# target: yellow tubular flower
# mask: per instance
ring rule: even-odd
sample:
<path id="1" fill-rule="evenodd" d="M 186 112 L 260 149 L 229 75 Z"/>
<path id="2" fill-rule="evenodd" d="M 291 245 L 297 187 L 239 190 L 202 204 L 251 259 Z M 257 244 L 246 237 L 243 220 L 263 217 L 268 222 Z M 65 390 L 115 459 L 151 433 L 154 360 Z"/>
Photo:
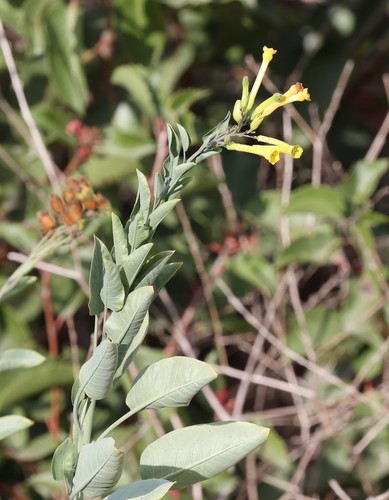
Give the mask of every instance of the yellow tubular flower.
<path id="1" fill-rule="evenodd" d="M 273 103 L 278 103 L 283 99 L 283 95 L 279 93 L 276 93 L 264 101 L 258 106 L 254 110 L 251 115 L 251 118 L 254 119 L 259 116 L 261 115 L 265 108 L 266 108 L 270 105 L 275 104 Z"/>
<path id="2" fill-rule="evenodd" d="M 295 84 L 297 85 L 301 85 L 302 89 L 296 93 L 292 92 L 297 89 L 293 86 L 284 94 L 282 96 L 280 100 L 266 107 L 262 112 L 262 119 L 269 115 L 273 112 L 278 108 L 287 104 L 298 101 L 306 101 L 304 100 L 310 101 L 310 95 L 307 88 L 303 88 L 301 84 Z M 255 130 L 254 128 L 250 131 Z"/>
<path id="3" fill-rule="evenodd" d="M 248 111 L 252 108 L 259 89 L 268 66 L 274 55 L 277 51 L 271 48 L 264 46 L 263 49 L 262 63 L 261 65 L 252 89 L 249 95 L 249 98 L 246 110 Z"/>
<path id="4" fill-rule="evenodd" d="M 303 85 L 299 82 L 297 82 L 297 83 L 291 86 L 288 91 L 283 94 L 284 97 L 288 99 L 290 97 L 295 95 L 300 92 L 304 90 L 304 89 Z"/>
<path id="5" fill-rule="evenodd" d="M 283 95 L 279 93 L 274 94 L 263 102 L 255 109 L 251 115 L 251 122 L 249 131 L 251 132 L 257 129 L 260 124 L 265 116 L 273 111 L 282 104 Z M 268 108 L 272 110 L 264 114 L 264 112 Z"/>
<path id="6" fill-rule="evenodd" d="M 263 157 L 273 165 L 280 159 L 279 150 L 273 146 L 268 145 L 263 146 L 259 145 L 248 145 L 236 143 L 233 143 L 226 146 L 226 149 L 249 153 L 258 155 Z"/>
<path id="7" fill-rule="evenodd" d="M 264 142 L 271 145 L 277 146 L 277 148 L 281 153 L 285 153 L 290 155 L 294 158 L 300 158 L 303 152 L 303 148 L 298 145 L 290 145 L 283 141 L 270 137 L 260 135 L 256 137 L 258 142 Z"/>
<path id="8" fill-rule="evenodd" d="M 286 104 L 297 101 L 311 101 L 309 92 L 307 88 L 303 88 L 302 90 L 295 94 L 287 97 L 284 103 L 285 104 Z"/>

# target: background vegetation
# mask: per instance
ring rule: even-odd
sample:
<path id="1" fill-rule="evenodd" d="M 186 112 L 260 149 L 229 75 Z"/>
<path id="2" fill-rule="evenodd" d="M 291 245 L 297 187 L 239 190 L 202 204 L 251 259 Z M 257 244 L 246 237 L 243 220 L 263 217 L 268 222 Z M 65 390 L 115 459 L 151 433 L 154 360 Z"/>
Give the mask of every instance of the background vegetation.
<path id="1" fill-rule="evenodd" d="M 255 76 L 263 44 L 278 49 L 260 97 L 301 80 L 309 89 L 313 102 L 275 113 L 261 127 L 261 133 L 303 145 L 305 152 L 294 164 L 286 159 L 275 167 L 252 156 L 229 152 L 196 167 L 195 178 L 185 191 L 182 202 L 160 229 L 156 243 L 158 250 L 174 248 L 183 266 L 154 305 L 148 345 L 141 350 L 143 364 L 132 368 L 132 376 L 144 365 L 165 355 L 182 354 L 209 361 L 221 376 L 186 409 L 151 412 L 115 431 L 116 440 L 127 453 L 123 484 L 138 479 L 138 458 L 145 446 L 157 436 L 182 425 L 229 418 L 249 420 L 272 428 L 265 446 L 238 467 L 188 491 L 168 494 L 175 498 L 216 499 L 389 499 L 389 392 L 388 337 L 389 205 L 387 145 L 388 119 L 388 5 L 386 1 L 352 0 L 344 2 L 317 1 L 97 0 L 0 0 L 1 37 L 0 154 L 0 274 L 3 282 L 41 239 L 36 212 L 48 210 L 50 193 L 64 188 L 66 177 L 84 175 L 110 202 L 114 211 L 126 221 L 134 203 L 137 167 L 148 176 L 159 170 L 167 153 L 165 122 L 185 125 L 195 146 L 202 134 L 221 120 L 240 95 L 242 75 Z M 0 304 L 0 349 L 32 347 L 49 358 L 44 364 L 28 370 L 12 370 L 0 373 L 0 414 L 18 413 L 33 419 L 36 425 L 0 443 L 0 495 L 2 499 L 61 498 L 61 485 L 50 478 L 51 454 L 69 430 L 69 392 L 74 376 L 87 353 L 93 325 L 87 311 L 87 285 L 94 231 L 106 241 L 110 236 L 110 217 L 92 217 L 80 235 L 36 267 L 37 282 L 17 296 Z M 124 383 L 97 412 L 96 431 L 124 412 L 121 406 L 128 386 Z"/>

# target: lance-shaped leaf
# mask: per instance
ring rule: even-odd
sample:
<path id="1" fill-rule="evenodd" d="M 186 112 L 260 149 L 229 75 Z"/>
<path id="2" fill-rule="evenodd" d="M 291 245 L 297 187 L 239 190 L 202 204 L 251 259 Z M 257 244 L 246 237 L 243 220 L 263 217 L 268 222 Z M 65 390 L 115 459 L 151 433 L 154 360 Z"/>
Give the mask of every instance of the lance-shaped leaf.
<path id="1" fill-rule="evenodd" d="M 37 277 L 33 276 L 21 276 L 18 280 L 14 281 L 11 288 L 5 289 L 2 290 L 0 296 L 0 302 L 10 298 L 19 293 L 23 291 L 23 290 L 37 281 Z"/>
<path id="2" fill-rule="evenodd" d="M 180 150 L 180 142 L 178 137 L 176 133 L 169 123 L 167 126 L 168 142 L 170 159 L 172 163 L 170 164 L 174 165 L 174 160 L 179 158 Z"/>
<path id="3" fill-rule="evenodd" d="M 177 123 L 177 127 L 179 134 L 181 143 L 183 150 L 184 154 L 189 148 L 190 142 L 190 140 L 189 136 L 186 130 L 182 125 L 178 124 Z"/>
<path id="4" fill-rule="evenodd" d="M 114 487 L 121 475 L 122 470 L 123 454 L 120 450 L 116 449 L 112 438 L 104 438 L 92 444 L 87 444 L 82 447 L 80 452 L 75 474 L 73 480 L 74 487 L 70 498 L 74 498 L 77 493 L 82 492 L 89 497 L 97 497 L 102 495 Z"/>
<path id="5" fill-rule="evenodd" d="M 103 399 L 111 388 L 114 375 L 117 367 L 118 355 L 118 348 L 117 344 L 108 339 L 104 339 L 98 346 L 89 360 L 82 366 L 79 374 L 80 386 L 87 395 L 91 398 L 97 400 Z"/>
<path id="6" fill-rule="evenodd" d="M 128 241 L 132 251 L 138 248 L 149 236 L 150 232 L 150 228 L 145 225 L 145 220 L 142 214 L 138 213 L 130 223 L 128 227 Z"/>
<path id="7" fill-rule="evenodd" d="M 112 313 L 105 324 L 105 332 L 111 340 L 118 344 L 130 344 L 137 333 L 143 321 L 152 300 L 153 294 L 153 288 L 149 286 L 138 288 L 129 294 L 125 304 L 121 311 Z"/>
<path id="8" fill-rule="evenodd" d="M 0 354 L 0 372 L 3 371 L 18 368 L 26 368 L 36 366 L 44 362 L 46 358 L 37 352 L 29 349 L 10 349 L 1 353 Z"/>
<path id="9" fill-rule="evenodd" d="M 111 215 L 112 219 L 112 228 L 114 245 L 115 259 L 116 264 L 118 265 L 122 264 L 125 259 L 127 258 L 128 254 L 127 237 L 122 224 L 119 218 L 116 214 L 112 213 Z"/>
<path id="10" fill-rule="evenodd" d="M 141 325 L 138 331 L 133 338 L 130 344 L 121 343 L 118 347 L 118 367 L 115 374 L 113 384 L 115 384 L 121 377 L 128 367 L 135 355 L 138 349 L 142 343 L 148 331 L 149 321 L 149 313 L 147 312 Z"/>
<path id="11" fill-rule="evenodd" d="M 125 486 L 119 489 L 104 499 L 105 500 L 158 500 L 164 497 L 165 495 L 174 484 L 175 483 L 162 479 L 149 479 L 145 480 L 140 480 Z"/>
<path id="12" fill-rule="evenodd" d="M 166 194 L 168 190 L 168 186 L 164 183 L 163 177 L 160 173 L 156 173 L 154 179 L 154 200 L 159 200 L 164 198 L 164 194 Z"/>
<path id="13" fill-rule="evenodd" d="M 146 367 L 139 373 L 126 397 L 126 403 L 131 410 L 154 409 L 169 407 L 179 407 L 188 405 L 195 394 L 207 384 L 217 377 L 216 372 L 207 364 L 199 360 L 186 357 L 177 356 L 161 360 Z"/>
<path id="14" fill-rule="evenodd" d="M 104 268 L 103 286 L 100 293 L 101 299 L 107 308 L 113 311 L 119 311 L 123 306 L 125 295 L 124 287 L 121 281 L 119 269 L 113 262 L 103 258 Z"/>
<path id="15" fill-rule="evenodd" d="M 182 176 L 193 168 L 196 164 L 195 162 L 189 162 L 187 163 L 180 164 L 176 167 L 175 167 L 172 173 L 172 184 L 175 184 Z"/>
<path id="16" fill-rule="evenodd" d="M 203 136 L 203 144 L 207 145 L 211 143 L 217 136 L 222 134 L 227 131 L 228 128 L 231 115 L 229 111 L 225 118 L 217 125 L 207 133 Z"/>
<path id="17" fill-rule="evenodd" d="M 77 449 L 72 440 L 69 437 L 59 445 L 55 451 L 53 457 L 51 467 L 53 478 L 56 480 L 63 480 L 72 475 L 78 456 Z"/>
<path id="18" fill-rule="evenodd" d="M 150 227 L 154 230 L 162 221 L 173 209 L 179 202 L 179 199 L 173 199 L 175 200 L 170 200 L 163 203 L 150 214 L 149 219 L 149 223 Z"/>
<path id="19" fill-rule="evenodd" d="M 151 195 L 150 190 L 147 179 L 143 173 L 137 170 L 138 183 L 138 191 L 137 195 L 139 202 L 139 211 L 145 221 L 147 221 L 151 207 Z"/>
<path id="20" fill-rule="evenodd" d="M 151 242 L 147 244 L 143 245 L 131 253 L 122 263 L 122 267 L 126 277 L 127 282 L 127 286 L 130 288 L 133 282 L 137 276 L 151 249 L 153 245 Z"/>
<path id="21" fill-rule="evenodd" d="M 103 258 L 111 260 L 110 254 L 104 243 L 95 236 L 94 237 L 94 249 L 89 277 L 89 286 L 90 292 L 89 305 L 89 315 L 97 315 L 104 311 L 104 304 L 100 296 L 103 285 L 104 275 L 104 265 Z"/>
<path id="22" fill-rule="evenodd" d="M 146 262 L 141 271 L 138 277 L 135 282 L 135 286 L 138 287 L 149 286 L 153 285 L 155 281 L 174 253 L 174 251 L 165 251 L 157 254 L 152 257 Z"/>
<path id="23" fill-rule="evenodd" d="M 29 427 L 33 425 L 33 421 L 22 416 L 16 415 L 9 415 L 0 417 L 0 440 L 1 440 L 19 431 Z"/>
<path id="24" fill-rule="evenodd" d="M 152 443 L 144 450 L 140 459 L 141 469 L 141 475 L 143 479 L 154 478 L 162 478 L 177 482 L 179 487 L 184 487 L 209 478 L 227 469 L 238 462 L 264 442 L 267 437 L 269 429 L 246 422 L 223 422 L 219 423 L 197 425 L 175 430 L 163 436 Z"/>
<path id="25" fill-rule="evenodd" d="M 175 262 L 171 263 L 165 264 L 159 273 L 153 284 L 154 292 L 154 299 L 158 294 L 159 292 L 165 285 L 174 275 L 183 264 L 180 262 Z"/>

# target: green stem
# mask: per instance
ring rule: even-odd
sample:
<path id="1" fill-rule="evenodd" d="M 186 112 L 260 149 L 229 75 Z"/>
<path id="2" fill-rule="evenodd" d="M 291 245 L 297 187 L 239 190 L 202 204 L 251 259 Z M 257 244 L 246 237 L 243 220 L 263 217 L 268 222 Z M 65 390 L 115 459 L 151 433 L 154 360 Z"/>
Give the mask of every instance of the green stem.
<path id="1" fill-rule="evenodd" d="M 93 338 L 93 353 L 97 347 L 98 335 L 99 316 L 97 315 L 95 315 L 94 327 Z"/>
<path id="2" fill-rule="evenodd" d="M 140 410 L 136 409 L 135 410 L 131 410 L 125 414 L 113 423 L 106 429 L 100 435 L 97 439 L 97 441 L 101 440 L 119 425 L 126 420 L 136 413 L 136 412 Z"/>
<path id="3" fill-rule="evenodd" d="M 96 404 L 96 400 L 94 399 L 90 399 L 90 403 L 85 414 L 85 416 L 83 422 L 83 431 L 81 443 L 82 445 L 90 443 L 92 434 L 93 426 L 93 420 Z"/>

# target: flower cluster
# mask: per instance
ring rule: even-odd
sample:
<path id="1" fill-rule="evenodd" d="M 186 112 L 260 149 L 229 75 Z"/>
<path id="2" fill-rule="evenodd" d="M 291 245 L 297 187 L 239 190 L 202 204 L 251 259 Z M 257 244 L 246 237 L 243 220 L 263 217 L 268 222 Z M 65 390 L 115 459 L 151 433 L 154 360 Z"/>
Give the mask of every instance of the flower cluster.
<path id="1" fill-rule="evenodd" d="M 111 208 L 108 200 L 100 193 L 95 193 L 90 182 L 84 177 L 68 178 L 66 181 L 66 186 L 62 198 L 55 194 L 50 194 L 50 205 L 54 215 L 47 212 L 38 212 L 38 217 L 40 224 L 42 236 L 53 230 L 60 224 L 67 226 L 77 225 L 80 229 L 83 224 L 85 215 L 89 212 L 96 213 L 100 211 L 107 211 Z"/>
<path id="2" fill-rule="evenodd" d="M 301 83 L 297 83 L 291 86 L 288 91 L 283 94 L 279 93 L 274 94 L 257 106 L 254 107 L 256 97 L 266 71 L 269 64 L 277 51 L 271 48 L 264 46 L 263 52 L 262 62 L 251 91 L 249 91 L 249 81 L 247 76 L 244 77 L 242 83 L 242 97 L 234 103 L 233 117 L 237 123 L 237 131 L 240 132 L 243 128 L 248 127 L 248 131 L 242 136 L 253 138 L 265 145 L 248 145 L 239 143 L 231 142 L 225 146 L 227 149 L 246 152 L 259 155 L 264 157 L 272 164 L 276 163 L 280 158 L 280 153 L 290 154 L 294 158 L 299 158 L 303 151 L 301 147 L 297 145 L 291 145 L 279 140 L 261 135 L 255 136 L 254 133 L 265 118 L 278 108 L 287 104 L 298 101 L 310 101 L 310 97 L 307 87 L 305 89 Z"/>

